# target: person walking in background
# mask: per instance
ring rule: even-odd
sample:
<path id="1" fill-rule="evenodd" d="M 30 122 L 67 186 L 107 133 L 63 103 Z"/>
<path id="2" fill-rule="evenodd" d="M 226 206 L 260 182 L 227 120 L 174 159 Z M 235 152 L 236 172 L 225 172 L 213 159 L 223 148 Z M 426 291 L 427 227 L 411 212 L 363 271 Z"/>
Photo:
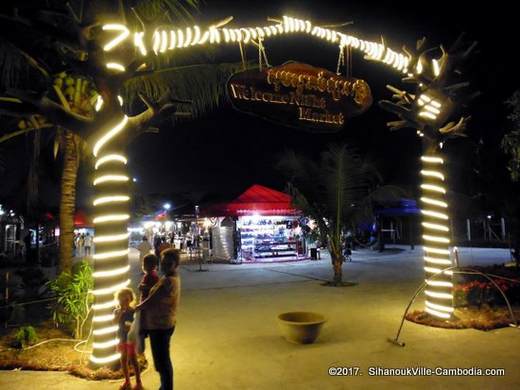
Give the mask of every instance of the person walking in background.
<path id="1" fill-rule="evenodd" d="M 25 250 L 25 260 L 27 264 L 31 264 L 33 261 L 32 240 L 32 236 L 33 238 L 32 232 L 29 230 L 23 239 Z"/>
<path id="2" fill-rule="evenodd" d="M 91 254 L 91 248 L 93 240 L 93 237 L 87 232 L 85 237 L 84 238 L 84 242 L 85 256 L 90 256 Z"/>
<path id="3" fill-rule="evenodd" d="M 159 248 L 161 244 L 161 238 L 159 234 L 157 234 L 154 236 L 153 247 L 154 245 L 155 254 L 159 259 L 160 257 L 160 255 Z"/>
<path id="4" fill-rule="evenodd" d="M 142 242 L 139 244 L 137 248 L 139 252 L 140 258 L 140 263 L 142 263 L 145 256 L 151 253 L 152 249 L 153 249 L 146 236 L 142 236 Z"/>
<path id="5" fill-rule="evenodd" d="M 166 237 L 163 236 L 161 240 L 161 244 L 160 244 L 158 249 L 159 255 L 164 251 L 171 248 L 171 247 L 167 240 L 166 241 Z"/>
<path id="6" fill-rule="evenodd" d="M 159 282 L 152 287 L 147 298 L 136 307 L 136 310 L 141 310 L 143 315 L 143 327 L 150 337 L 150 341 L 155 369 L 159 373 L 161 382 L 161 390 L 172 390 L 174 385 L 173 374 L 174 374 L 172 362 L 170 356 L 170 340 L 174 332 L 176 325 L 176 315 L 180 300 L 181 282 L 178 269 L 180 261 L 180 251 L 173 249 L 168 249 L 162 253 L 161 262 L 161 270 L 164 276 L 160 278 Z"/>
<path id="7" fill-rule="evenodd" d="M 77 255 L 77 241 L 76 234 L 73 234 L 73 238 L 72 242 L 73 248 L 73 257 L 76 257 Z"/>
<path id="8" fill-rule="evenodd" d="M 117 308 L 114 311 L 114 320 L 119 326 L 118 335 L 119 341 L 118 350 L 121 354 L 121 365 L 125 379 L 124 383 L 120 386 L 120 390 L 131 390 L 131 384 L 129 370 L 129 362 L 133 365 L 135 371 L 136 381 L 136 386 L 132 389 L 137 390 L 143 390 L 140 374 L 139 364 L 136 355 L 135 344 L 128 339 L 128 334 L 134 318 L 135 309 L 133 308 L 135 300 L 135 296 L 131 288 L 123 288 L 116 293 L 116 298 L 119 304 Z"/>
<path id="9" fill-rule="evenodd" d="M 79 257 L 83 257 L 84 255 L 84 250 L 83 252 L 84 247 L 84 243 L 85 237 L 83 233 L 81 233 L 78 238 L 78 255 Z"/>

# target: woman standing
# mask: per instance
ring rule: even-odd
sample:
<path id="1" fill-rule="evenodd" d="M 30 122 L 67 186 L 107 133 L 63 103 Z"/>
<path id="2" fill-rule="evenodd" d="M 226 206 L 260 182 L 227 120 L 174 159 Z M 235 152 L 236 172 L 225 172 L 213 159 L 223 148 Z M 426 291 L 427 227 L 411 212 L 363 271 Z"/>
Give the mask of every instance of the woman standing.
<path id="1" fill-rule="evenodd" d="M 150 337 L 150 341 L 155 368 L 160 376 L 162 390 L 173 390 L 173 367 L 170 355 L 170 340 L 176 325 L 176 314 L 180 298 L 181 283 L 178 268 L 180 261 L 180 254 L 178 250 L 172 249 L 167 249 L 162 253 L 161 260 L 161 270 L 164 275 L 159 281 L 150 291 L 148 298 L 136 307 L 136 310 L 143 310 L 145 313 L 142 326 L 144 330 Z"/>

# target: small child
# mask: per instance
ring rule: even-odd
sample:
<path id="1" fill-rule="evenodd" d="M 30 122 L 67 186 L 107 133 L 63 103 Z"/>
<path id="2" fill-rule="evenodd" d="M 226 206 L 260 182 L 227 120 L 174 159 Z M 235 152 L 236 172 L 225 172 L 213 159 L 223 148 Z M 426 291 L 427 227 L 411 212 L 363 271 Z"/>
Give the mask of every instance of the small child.
<path id="1" fill-rule="evenodd" d="M 158 260 L 157 256 L 153 254 L 147 254 L 143 259 L 142 269 L 145 275 L 143 277 L 138 287 L 141 293 L 140 300 L 141 302 L 147 298 L 152 287 L 159 281 L 159 277 L 157 272 Z"/>
<path id="2" fill-rule="evenodd" d="M 120 390 L 128 390 L 131 388 L 131 384 L 128 366 L 130 361 L 134 368 L 136 377 L 136 386 L 132 389 L 137 390 L 141 390 L 143 389 L 140 375 L 139 364 L 136 357 L 135 344 L 128 339 L 128 334 L 134 318 L 134 309 L 135 297 L 131 288 L 123 288 L 116 293 L 116 298 L 120 305 L 114 310 L 115 320 L 119 326 L 119 341 L 118 350 L 121 354 L 121 365 L 125 378 L 125 382 L 120 386 Z"/>
<path id="3" fill-rule="evenodd" d="M 159 277 L 157 271 L 158 262 L 158 258 L 153 254 L 147 254 L 143 259 L 142 269 L 145 275 L 143 277 L 138 287 L 141 293 L 140 298 L 140 302 L 143 302 L 148 296 L 152 287 L 159 281 Z M 144 353 L 145 341 L 146 336 L 147 338 L 147 332 L 143 326 L 139 326 L 138 338 L 137 343 L 137 353 Z M 142 316 L 146 315 L 145 313 L 140 315 L 139 319 L 142 325 L 145 320 Z"/>

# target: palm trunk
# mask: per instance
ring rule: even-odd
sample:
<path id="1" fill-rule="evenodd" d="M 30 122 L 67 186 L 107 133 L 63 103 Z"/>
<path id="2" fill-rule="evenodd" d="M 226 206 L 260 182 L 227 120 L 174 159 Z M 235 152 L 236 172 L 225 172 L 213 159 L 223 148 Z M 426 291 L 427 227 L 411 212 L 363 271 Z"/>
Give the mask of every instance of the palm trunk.
<path id="1" fill-rule="evenodd" d="M 104 261 L 94 260 L 94 317 L 101 318 L 112 315 L 114 308 L 114 293 L 129 283 L 128 238 L 129 198 L 115 200 L 108 202 L 100 202 L 94 205 L 94 224 L 96 238 L 101 240 L 96 243 L 94 259 L 98 257 Z M 100 164 L 95 171 L 95 181 L 102 177 L 109 178 L 94 186 L 94 202 L 105 199 L 111 195 L 129 196 L 128 176 L 128 170 L 125 157 L 124 163 L 120 160 L 113 160 Z M 116 350 L 117 338 L 117 330 L 113 329 L 110 322 L 94 321 L 93 350 L 91 358 L 92 366 L 109 365 L 115 368 L 119 363 L 119 356 Z M 107 118 L 106 123 L 100 124 L 98 128 L 107 129 L 104 134 L 108 134 L 108 130 L 125 122 L 125 117 L 118 102 L 108 89 L 105 94 L 104 105 L 103 109 Z M 96 143 L 93 148 L 97 163 L 110 156 L 125 156 L 125 142 L 126 132 L 122 131 L 111 138 L 96 151 Z M 124 177 L 123 181 L 110 179 L 111 176 Z M 104 344 L 109 344 L 109 346 L 100 346 Z"/>
<path id="2" fill-rule="evenodd" d="M 29 171 L 27 185 L 26 208 L 27 216 L 33 217 L 35 222 L 39 219 L 35 213 L 38 205 L 39 175 L 40 143 L 40 130 L 36 130 L 33 134 L 33 145 L 31 161 L 29 168 Z"/>
<path id="3" fill-rule="evenodd" d="M 342 255 L 334 254 L 331 253 L 332 265 L 333 265 L 334 275 L 333 281 L 334 285 L 340 285 L 343 283 L 342 276 L 342 266 L 343 260 Z"/>
<path id="4" fill-rule="evenodd" d="M 76 188 L 78 165 L 77 147 L 73 135 L 69 130 L 64 131 L 65 141 L 63 171 L 61 181 L 60 214 L 60 236 L 59 257 L 58 272 L 71 272 L 72 268 L 73 242 L 74 216 L 75 210 Z"/>
<path id="5" fill-rule="evenodd" d="M 424 262 L 428 288 L 424 290 L 425 296 L 425 310 L 435 317 L 443 319 L 450 319 L 453 312 L 453 275 L 449 273 L 441 273 L 442 270 L 452 266 L 449 234 L 450 230 L 445 174 L 444 161 L 437 143 L 424 137 L 423 141 L 422 174 L 423 180 L 421 200 L 423 204 L 421 208 L 422 215 Z M 433 282 L 428 280 L 435 278 Z"/>
<path id="6" fill-rule="evenodd" d="M 29 226 L 34 224 L 36 231 L 36 247 L 34 251 L 30 246 L 26 249 L 27 253 L 26 260 L 30 265 L 36 265 L 39 261 L 39 229 L 38 222 L 39 218 L 38 213 L 38 209 L 39 173 L 40 146 L 40 130 L 36 130 L 33 134 L 32 141 L 32 153 L 27 182 L 26 207 L 26 214 L 28 218 Z"/>

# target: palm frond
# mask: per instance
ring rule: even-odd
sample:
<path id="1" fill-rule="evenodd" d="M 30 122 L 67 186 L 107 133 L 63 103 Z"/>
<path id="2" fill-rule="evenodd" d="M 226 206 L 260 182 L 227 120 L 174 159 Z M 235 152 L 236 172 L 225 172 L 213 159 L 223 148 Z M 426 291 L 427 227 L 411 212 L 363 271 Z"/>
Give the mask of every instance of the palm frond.
<path id="1" fill-rule="evenodd" d="M 216 65 L 204 64 L 170 68 L 158 71 L 151 75 L 138 77 L 126 83 L 123 93 L 124 100 L 128 102 L 131 109 L 135 110 L 137 102 L 136 98 L 139 93 L 156 100 L 166 93 L 173 97 L 193 101 L 192 107 L 179 107 L 183 111 L 191 111 L 194 117 L 199 117 L 214 109 L 221 104 L 225 95 L 225 85 L 230 75 L 241 68 L 239 63 L 225 63 Z"/>
<path id="2" fill-rule="evenodd" d="M 39 127 L 34 127 L 16 130 L 5 132 L 0 132 L 0 143 L 6 142 L 7 141 L 18 136 L 26 134 L 37 130 L 53 127 L 52 125 L 43 125 Z"/>
<path id="3" fill-rule="evenodd" d="M 287 152 L 278 164 L 278 168 L 284 172 L 290 182 L 289 187 L 296 206 L 302 209 L 305 213 L 322 222 L 321 228 L 326 228 L 328 236 L 333 240 L 338 241 L 344 226 L 357 222 L 372 215 L 374 205 L 382 205 L 398 200 L 404 193 L 398 186 L 383 186 L 381 176 L 374 165 L 364 159 L 353 149 L 345 145 L 331 145 L 323 152 L 319 164 L 306 157 L 297 155 L 293 152 Z"/>
<path id="4" fill-rule="evenodd" d="M 163 24 L 179 23 L 186 24 L 193 22 L 193 16 L 198 10 L 201 2 L 197 0 L 185 0 L 181 1 L 177 0 L 138 0 L 133 2 L 133 7 L 141 19 L 147 22 L 151 22 L 155 25 L 162 23 Z M 138 20 L 134 17 L 133 23 L 138 23 Z"/>
<path id="5" fill-rule="evenodd" d="M 15 88 L 20 86 L 23 82 L 27 80 L 30 69 L 25 58 L 11 45 L 2 38 L 0 40 L 0 73 L 3 77 L 0 77 L 0 90 L 6 90 L 10 88 Z"/>

